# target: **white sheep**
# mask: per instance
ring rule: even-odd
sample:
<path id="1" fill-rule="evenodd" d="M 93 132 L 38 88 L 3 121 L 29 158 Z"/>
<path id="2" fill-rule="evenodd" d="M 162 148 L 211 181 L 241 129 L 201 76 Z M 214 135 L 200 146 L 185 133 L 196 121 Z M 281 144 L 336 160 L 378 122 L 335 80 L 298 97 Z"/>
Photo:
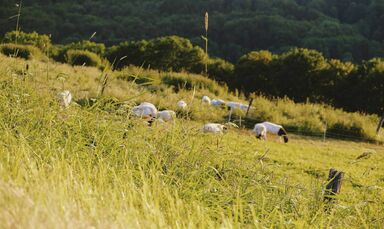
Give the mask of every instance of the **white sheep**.
<path id="1" fill-rule="evenodd" d="M 214 99 L 211 101 L 211 105 L 214 106 L 218 107 L 224 105 L 225 103 L 225 101 L 220 99 Z"/>
<path id="2" fill-rule="evenodd" d="M 202 132 L 209 133 L 214 133 L 216 134 L 223 133 L 223 131 L 227 130 L 227 127 L 225 125 L 214 123 L 208 123 L 204 125 L 202 129 L 204 131 Z"/>
<path id="3" fill-rule="evenodd" d="M 226 106 L 227 104 L 227 108 L 228 107 L 232 109 L 240 109 L 241 105 L 240 103 L 236 102 L 227 102 Z"/>
<path id="4" fill-rule="evenodd" d="M 170 110 L 165 110 L 157 112 L 157 117 L 158 119 L 166 122 L 174 120 L 176 117 L 176 113 L 174 111 Z"/>
<path id="5" fill-rule="evenodd" d="M 146 119 L 150 118 L 154 118 L 157 117 L 157 112 L 158 112 L 156 108 L 153 104 L 147 102 L 143 102 L 145 103 L 142 103 L 138 106 L 133 107 L 132 109 L 132 113 L 138 117 L 144 118 Z"/>
<path id="6" fill-rule="evenodd" d="M 72 99 L 72 95 L 71 95 L 70 91 L 66 90 L 65 91 L 58 93 L 57 97 L 58 97 L 60 104 L 63 108 L 67 108 L 70 104 Z"/>
<path id="7" fill-rule="evenodd" d="M 255 132 L 257 138 L 261 138 L 265 140 L 267 139 L 267 133 L 270 133 L 278 135 L 279 137 L 283 137 L 285 143 L 287 143 L 289 139 L 288 138 L 287 133 L 284 128 L 280 125 L 269 122 L 262 122 L 264 123 L 260 123 L 256 124 L 253 130 L 253 132 Z"/>
<path id="8" fill-rule="evenodd" d="M 179 102 L 178 100 L 177 106 L 178 108 L 183 110 L 187 108 L 187 103 L 185 101 L 181 100 Z"/>
<path id="9" fill-rule="evenodd" d="M 203 96 L 202 99 L 203 104 L 204 103 L 211 104 L 211 99 L 207 96 Z"/>
<path id="10" fill-rule="evenodd" d="M 259 123 L 254 126 L 253 132 L 255 132 L 257 138 L 266 140 L 267 136 L 267 130 L 265 126 L 263 124 Z"/>
<path id="11" fill-rule="evenodd" d="M 247 111 L 249 107 L 249 105 L 241 104 L 240 105 L 240 109 L 244 111 Z"/>

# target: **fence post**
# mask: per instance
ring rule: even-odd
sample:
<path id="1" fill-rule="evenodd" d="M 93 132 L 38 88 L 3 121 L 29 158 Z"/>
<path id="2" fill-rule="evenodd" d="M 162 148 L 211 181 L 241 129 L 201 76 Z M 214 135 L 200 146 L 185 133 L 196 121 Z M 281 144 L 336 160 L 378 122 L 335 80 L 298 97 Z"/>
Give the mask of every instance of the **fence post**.
<path id="1" fill-rule="evenodd" d="M 248 117 L 248 114 L 254 99 L 252 98 L 249 103 L 246 114 L 246 117 Z"/>
<path id="2" fill-rule="evenodd" d="M 228 122 L 231 122 L 232 110 L 232 106 L 230 109 L 228 120 Z"/>
<path id="3" fill-rule="evenodd" d="M 335 170 L 337 169 L 331 168 L 329 172 L 329 176 L 327 182 L 327 183 L 324 194 L 324 201 L 329 202 L 333 200 L 334 200 L 335 195 L 340 193 L 341 186 L 342 184 L 342 180 L 344 176 L 344 172 L 340 171 Z"/>
<path id="4" fill-rule="evenodd" d="M 377 136 L 379 134 L 380 130 L 384 123 L 384 112 L 379 122 L 376 132 Z"/>
<path id="5" fill-rule="evenodd" d="M 327 122 L 325 122 L 325 127 L 323 136 L 323 140 L 325 143 L 326 139 L 327 127 Z"/>

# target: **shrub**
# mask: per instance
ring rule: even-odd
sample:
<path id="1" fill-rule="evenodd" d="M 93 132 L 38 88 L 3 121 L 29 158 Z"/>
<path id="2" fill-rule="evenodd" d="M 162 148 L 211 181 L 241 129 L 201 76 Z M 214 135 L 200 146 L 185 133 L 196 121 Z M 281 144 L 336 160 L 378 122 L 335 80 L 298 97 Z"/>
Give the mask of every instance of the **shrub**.
<path id="1" fill-rule="evenodd" d="M 40 49 L 41 51 L 46 52 L 51 46 L 51 41 L 49 36 L 47 35 L 41 35 L 36 32 L 28 33 L 27 33 L 20 31 L 13 31 L 5 34 L 3 42 L 8 43 L 13 43 L 17 40 L 17 44 L 31 45 L 36 47 Z"/>
<path id="2" fill-rule="evenodd" d="M 226 88 L 221 87 L 218 83 L 212 80 L 202 76 L 196 75 L 192 75 L 180 73 L 174 73 L 172 74 L 167 74 L 163 76 L 161 80 L 163 84 L 165 84 L 169 86 L 173 86 L 176 90 L 184 89 L 189 90 L 193 89 L 194 87 L 197 89 L 206 89 L 213 93 L 217 95 L 222 94 L 225 89 Z"/>
<path id="3" fill-rule="evenodd" d="M 72 65 L 83 65 L 87 66 L 98 67 L 102 66 L 102 59 L 95 53 L 93 53 L 88 51 L 76 50 L 68 50 L 66 53 L 66 62 Z"/>
<path id="4" fill-rule="evenodd" d="M 217 58 L 213 58 L 208 60 L 208 72 L 209 78 L 214 79 L 214 80 L 228 83 L 232 80 L 234 72 L 234 65 L 222 59 Z"/>
<path id="5" fill-rule="evenodd" d="M 165 71 L 174 71 L 179 72 L 184 70 L 190 72 L 200 73 L 203 69 L 203 62 L 206 61 L 206 56 L 203 50 L 199 47 L 195 46 L 187 39 L 175 36 L 169 36 L 165 37 L 161 37 L 147 41 L 143 40 L 137 41 L 124 42 L 117 46 L 114 46 L 108 50 L 106 57 L 111 62 L 115 62 L 116 69 L 131 65 L 148 67 Z"/>
<path id="6" fill-rule="evenodd" d="M 29 45 L 25 45 L 7 44 L 4 44 L 0 45 L 0 53 L 1 53 L 7 56 L 17 57 L 26 59 L 30 59 L 35 58 L 40 59 L 44 57 L 44 56 L 41 51 L 37 48 L 33 46 Z"/>
<path id="7" fill-rule="evenodd" d="M 56 45 L 52 48 L 51 53 L 52 56 L 54 60 L 61 62 L 66 62 L 66 54 L 69 50 L 73 50 L 88 51 L 96 54 L 100 56 L 104 56 L 106 50 L 105 45 L 101 43 L 97 43 L 86 40 L 76 42 L 65 45 Z"/>

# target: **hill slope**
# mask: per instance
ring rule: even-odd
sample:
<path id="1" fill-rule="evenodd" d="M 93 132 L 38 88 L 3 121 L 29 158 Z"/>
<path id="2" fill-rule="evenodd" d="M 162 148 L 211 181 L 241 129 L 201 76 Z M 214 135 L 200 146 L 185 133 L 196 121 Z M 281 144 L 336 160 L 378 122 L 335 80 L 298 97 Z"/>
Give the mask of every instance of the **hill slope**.
<path id="1" fill-rule="evenodd" d="M 319 227 L 323 226 L 340 228 L 365 226 L 383 228 L 382 214 L 384 205 L 383 147 L 374 145 L 330 140 L 323 142 L 292 135 L 289 145 L 271 141 L 259 141 L 245 129 L 231 129 L 225 135 L 210 135 L 201 133 L 200 128 L 204 121 L 222 120 L 225 111 L 202 105 L 192 97 L 203 94 L 214 95 L 209 89 L 200 88 L 194 92 L 183 88 L 177 93 L 164 84 L 138 85 L 118 77 L 110 79 L 105 95 L 121 98 L 125 103 L 109 98 L 101 98 L 91 105 L 82 102 L 81 98 L 96 96 L 101 74 L 96 68 L 74 67 L 53 63 L 12 59 L 0 55 L 0 220 L 4 228 L 25 227 L 70 227 L 85 228 L 94 227 L 141 228 L 188 227 L 192 228 L 251 227 Z M 191 113 L 177 120 L 174 124 L 147 126 L 142 121 L 131 117 L 128 111 L 135 101 L 152 101 L 162 108 L 174 108 L 174 102 L 181 98 L 188 100 Z M 331 166 L 347 172 L 341 194 L 335 204 L 328 208 L 323 204 L 321 188 Z M 72 90 L 78 104 L 72 104 L 68 109 L 62 110 L 55 99 L 56 92 L 64 88 Z M 310 112 L 316 117 L 318 106 L 309 104 L 294 106 L 297 112 Z M 282 103 L 270 109 L 273 103 L 259 98 L 255 104 L 259 107 L 268 107 L 269 112 L 281 110 Z M 137 69 L 126 69 L 132 76 L 153 75 L 154 72 Z M 226 99 L 241 99 L 227 93 L 222 89 L 216 91 L 217 95 Z M 364 117 L 354 114 L 366 123 L 377 117 Z M 365 151 L 367 156 L 358 159 Z M 297 123 L 301 117 L 295 117 Z M 30 68 L 25 69 L 26 62 Z"/>
<path id="2" fill-rule="evenodd" d="M 196 43 L 203 45 L 200 37 L 203 33 L 203 16 L 206 10 L 210 13 L 210 29 L 209 33 L 211 54 L 232 61 L 251 50 L 266 49 L 276 52 L 282 52 L 293 46 L 317 49 L 329 57 L 347 60 L 358 61 L 378 56 L 384 57 L 384 28 L 381 22 L 384 16 L 384 2 L 377 0 L 368 0 L 360 1 L 346 0 L 340 1 L 318 0 L 305 1 L 297 0 L 198 0 L 194 1 L 184 0 L 159 0 L 130 1 L 117 0 L 103 1 L 99 0 L 93 1 L 84 0 L 80 1 L 68 0 L 62 1 L 44 0 L 26 1 L 22 9 L 21 22 L 21 28 L 25 31 L 37 31 L 41 33 L 52 34 L 55 42 L 65 43 L 89 38 L 92 33 L 97 32 L 96 40 L 111 45 L 122 41 L 156 37 L 174 34 L 190 38 Z M 13 1 L 2 0 L 0 14 L 0 33 L 4 33 L 15 28 L 15 18 L 8 19 L 18 13 Z"/>

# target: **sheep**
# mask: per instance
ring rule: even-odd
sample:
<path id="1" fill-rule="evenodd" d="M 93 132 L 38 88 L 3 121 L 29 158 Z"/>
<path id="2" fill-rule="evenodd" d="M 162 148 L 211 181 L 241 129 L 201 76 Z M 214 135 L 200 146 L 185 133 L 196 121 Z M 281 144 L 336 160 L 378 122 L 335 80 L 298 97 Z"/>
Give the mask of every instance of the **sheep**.
<path id="1" fill-rule="evenodd" d="M 249 105 L 240 104 L 240 109 L 244 111 L 247 111 L 249 107 Z"/>
<path id="2" fill-rule="evenodd" d="M 176 113 L 174 111 L 170 110 L 162 110 L 164 111 L 159 111 L 157 114 L 157 119 L 161 120 L 166 122 L 174 120 L 176 116 Z"/>
<path id="3" fill-rule="evenodd" d="M 214 123 L 208 123 L 204 125 L 202 129 L 204 131 L 202 132 L 209 133 L 213 133 L 217 134 L 222 133 L 227 130 L 227 127 L 225 125 Z"/>
<path id="4" fill-rule="evenodd" d="M 259 123 L 254 126 L 253 132 L 255 132 L 257 138 L 266 140 L 267 129 L 266 128 L 263 124 L 262 124 Z"/>
<path id="5" fill-rule="evenodd" d="M 70 104 L 72 99 L 72 95 L 71 95 L 70 91 L 66 90 L 65 91 L 58 93 L 57 97 L 58 97 L 60 104 L 62 107 L 63 108 L 67 108 Z"/>
<path id="6" fill-rule="evenodd" d="M 241 104 L 237 102 L 227 102 L 227 104 L 226 104 L 228 108 L 232 109 L 236 109 L 240 108 Z"/>
<path id="7" fill-rule="evenodd" d="M 240 109 L 244 111 L 247 111 L 249 106 L 238 102 L 227 102 L 227 104 L 226 104 L 229 109 Z"/>
<path id="8" fill-rule="evenodd" d="M 147 119 L 149 118 L 153 118 L 157 117 L 157 114 L 158 112 L 156 108 L 153 104 L 147 102 L 143 102 L 138 106 L 133 107 L 132 109 L 132 113 L 137 116 L 143 118 Z"/>
<path id="9" fill-rule="evenodd" d="M 214 99 L 211 101 L 211 105 L 217 107 L 221 106 L 225 104 L 225 101 L 220 99 Z"/>
<path id="10" fill-rule="evenodd" d="M 177 107 L 182 110 L 183 110 L 187 108 L 187 103 L 185 101 L 181 100 L 179 102 L 178 100 Z"/>
<path id="11" fill-rule="evenodd" d="M 154 108 L 152 109 L 156 109 L 155 105 L 151 104 L 153 103 L 146 102 L 142 102 L 142 104 L 141 102 L 139 106 L 148 106 Z"/>
<path id="12" fill-rule="evenodd" d="M 211 103 L 211 99 L 207 96 L 203 96 L 202 99 L 202 103 L 212 104 Z"/>
<path id="13" fill-rule="evenodd" d="M 264 122 L 262 123 L 257 123 L 254 127 L 253 132 L 255 132 L 257 138 L 261 138 L 265 140 L 267 139 L 267 133 L 270 133 L 278 135 L 280 137 L 282 136 L 284 140 L 285 143 L 287 143 L 289 139 L 288 138 L 287 133 L 284 128 L 280 125 L 269 122 Z"/>

